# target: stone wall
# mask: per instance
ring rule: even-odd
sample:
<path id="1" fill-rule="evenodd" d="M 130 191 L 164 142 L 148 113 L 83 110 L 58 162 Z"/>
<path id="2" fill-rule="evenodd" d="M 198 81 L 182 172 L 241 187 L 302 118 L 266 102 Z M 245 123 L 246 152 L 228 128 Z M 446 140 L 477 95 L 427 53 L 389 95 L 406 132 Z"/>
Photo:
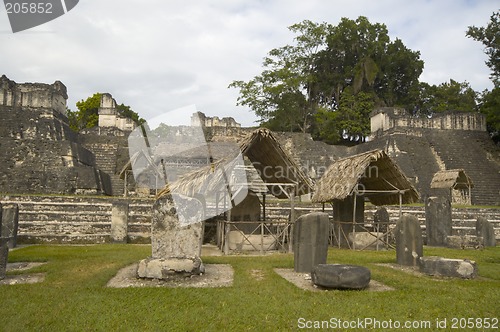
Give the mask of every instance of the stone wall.
<path id="1" fill-rule="evenodd" d="M 111 235 L 112 210 L 114 201 L 129 204 L 127 237 L 129 243 L 149 243 L 153 199 L 130 199 L 104 198 L 77 196 L 18 196 L 10 195 L 0 197 L 1 204 L 19 204 L 19 219 L 18 242 L 22 244 L 31 243 L 104 243 L 112 242 Z"/>
<path id="2" fill-rule="evenodd" d="M 150 243 L 151 217 L 154 200 L 145 198 L 106 198 L 70 196 L 21 196 L 9 195 L 0 197 L 0 201 L 2 205 L 19 204 L 19 218 L 18 243 L 104 243 L 111 242 L 111 226 L 113 202 L 129 203 L 127 235 L 127 242 L 132 243 Z M 453 235 L 475 235 L 475 225 L 477 217 L 484 217 L 494 225 L 497 241 L 500 241 L 500 209 L 476 209 L 452 208 L 452 217 Z M 276 220 L 287 221 L 290 213 L 288 201 L 269 201 L 266 205 L 266 219 L 271 221 Z M 425 210 L 423 206 L 403 206 L 403 212 L 417 217 L 425 235 Z M 297 216 L 312 212 L 321 212 L 321 204 L 309 204 L 299 203 L 296 208 Z M 365 208 L 365 221 L 369 227 L 373 222 L 375 207 L 368 204 Z M 394 225 L 399 219 L 399 208 L 395 206 L 387 206 L 390 220 Z M 332 209 L 327 205 L 325 211 L 331 215 Z"/>
<path id="3" fill-rule="evenodd" d="M 454 112 L 452 111 L 435 114 L 429 117 L 420 117 L 410 116 L 404 109 L 398 108 L 382 107 L 374 110 L 371 114 L 371 131 L 373 135 L 394 128 L 414 128 L 429 129 L 452 130 L 463 130 L 486 131 L 486 119 L 484 115 L 480 113 Z"/>
<path id="4" fill-rule="evenodd" d="M 419 128 L 407 129 L 396 128 L 387 131 L 382 135 L 369 142 L 350 148 L 349 153 L 354 154 L 376 149 L 384 149 L 390 157 L 394 159 L 399 166 L 420 192 L 422 201 L 431 194 L 430 184 L 433 176 L 437 171 L 444 169 L 464 169 L 473 181 L 472 200 L 472 205 L 500 205 L 500 194 L 499 190 L 500 176 L 500 150 L 493 142 L 485 131 L 449 130 L 425 129 Z"/>
<path id="5" fill-rule="evenodd" d="M 95 160 L 91 152 L 80 144 L 79 135 L 71 130 L 68 125 L 68 120 L 65 115 L 66 103 L 66 89 L 62 83 L 58 82 L 51 85 L 35 83 L 18 84 L 2 76 L 1 80 L 0 127 L 0 161 L 3 166 L 0 171 L 0 192 L 15 193 L 34 193 L 75 194 L 79 193 L 96 194 L 106 193 L 106 183 L 110 181 L 105 174 L 95 167 Z"/>
<path id="6" fill-rule="evenodd" d="M 475 225 L 478 217 L 483 217 L 493 224 L 495 231 L 497 242 L 500 242 L 500 208 L 460 208 L 452 207 L 452 235 L 475 235 Z M 271 220 L 275 220 L 288 221 L 290 212 L 288 201 L 267 201 L 266 212 L 266 219 Z M 425 237 L 425 206 L 403 206 L 402 209 L 403 214 L 411 214 L 418 218 Z M 300 215 L 312 212 L 319 212 L 323 210 L 321 204 L 304 203 L 296 204 L 296 215 Z M 370 205 L 365 205 L 364 214 L 365 225 L 369 227 L 374 225 L 374 215 L 376 211 L 376 206 Z M 389 220 L 394 227 L 399 218 L 399 206 L 385 206 L 389 214 Z M 330 204 L 325 204 L 325 211 L 332 217 L 332 209 Z"/>
<path id="7" fill-rule="evenodd" d="M 234 118 L 230 117 L 226 117 L 220 118 L 218 116 L 210 117 L 206 116 L 203 112 L 197 112 L 192 115 L 191 120 L 191 126 L 214 127 L 238 128 L 241 128 L 241 124 L 237 123 Z"/>
<path id="8" fill-rule="evenodd" d="M 121 116 L 117 108 L 117 105 L 115 99 L 113 99 L 111 94 L 107 93 L 103 93 L 101 96 L 100 106 L 98 112 L 99 116 L 98 121 L 98 127 L 114 127 L 120 130 L 125 131 L 132 131 L 136 126 L 135 122 L 132 119 Z"/>
<path id="9" fill-rule="evenodd" d="M 66 110 L 67 90 L 64 84 L 62 84 L 59 80 L 52 84 L 36 83 L 26 83 L 20 84 L 8 79 L 4 74 L 0 79 L 0 106 L 16 109 L 23 108 L 38 108 L 51 109 L 66 116 Z"/>

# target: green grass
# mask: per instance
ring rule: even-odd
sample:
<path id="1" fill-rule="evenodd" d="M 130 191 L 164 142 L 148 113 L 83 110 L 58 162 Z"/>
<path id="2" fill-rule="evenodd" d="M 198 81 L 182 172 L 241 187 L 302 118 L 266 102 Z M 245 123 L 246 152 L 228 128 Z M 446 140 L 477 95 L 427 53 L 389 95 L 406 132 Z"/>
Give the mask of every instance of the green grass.
<path id="1" fill-rule="evenodd" d="M 22 248 L 9 253 L 9 261 L 42 261 L 46 264 L 29 272 L 46 272 L 46 280 L 41 284 L 0 286 L 0 331 L 205 331 L 261 331 L 296 330 L 301 317 L 308 321 L 321 321 L 333 318 L 347 320 L 369 317 L 379 320 L 405 321 L 426 320 L 435 324 L 436 319 L 447 319 L 449 325 L 452 317 L 475 318 L 500 317 L 500 247 L 476 251 L 435 248 L 424 248 L 424 254 L 455 258 L 468 258 L 478 262 L 480 278 L 473 280 L 439 279 L 425 276 L 419 277 L 375 264 L 395 262 L 395 251 L 354 251 L 331 248 L 329 252 L 329 262 L 365 265 L 372 271 L 372 278 L 396 289 L 384 292 L 349 291 L 310 292 L 298 288 L 275 273 L 273 268 L 293 268 L 293 254 L 277 254 L 260 257 L 240 256 L 202 257 L 205 263 L 230 263 L 234 269 L 234 285 L 228 288 L 204 289 L 135 288 L 121 289 L 106 289 L 105 284 L 121 268 L 148 256 L 150 252 L 150 246 L 130 245 L 57 246 L 45 245 Z M 254 277 L 252 270 L 260 270 L 264 278 L 260 280 Z"/>

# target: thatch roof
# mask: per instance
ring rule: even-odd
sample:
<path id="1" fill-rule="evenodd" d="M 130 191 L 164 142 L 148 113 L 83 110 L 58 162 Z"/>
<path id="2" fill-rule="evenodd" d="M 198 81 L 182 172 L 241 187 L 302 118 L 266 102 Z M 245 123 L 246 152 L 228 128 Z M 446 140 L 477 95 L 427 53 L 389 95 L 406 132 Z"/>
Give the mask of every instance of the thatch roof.
<path id="1" fill-rule="evenodd" d="M 378 205 L 399 204 L 399 192 L 402 192 L 402 203 L 412 203 L 418 201 L 419 195 L 417 191 L 394 161 L 382 150 L 373 150 L 361 154 L 338 160 L 331 165 L 322 177 L 317 183 L 316 190 L 312 199 L 313 202 L 331 202 L 337 200 L 343 200 L 358 190 L 359 194 L 367 197 L 373 204 Z"/>
<path id="2" fill-rule="evenodd" d="M 132 170 L 132 166 L 136 164 L 140 159 L 144 158 L 147 164 L 148 169 L 152 169 L 154 173 L 158 175 L 161 179 L 162 178 L 164 177 L 149 154 L 146 153 L 145 150 L 138 150 L 140 151 L 136 151 L 124 166 L 119 173 L 119 177 L 122 179 L 126 178 L 125 177 L 125 173 L 130 170 Z M 145 166 L 147 165 L 142 165 Z"/>
<path id="3" fill-rule="evenodd" d="M 311 192 L 313 186 L 311 181 L 302 171 L 292 158 L 285 151 L 270 130 L 262 128 L 256 130 L 240 143 L 240 149 L 243 156 L 247 158 L 254 170 L 249 173 L 255 179 L 255 171 L 266 185 L 270 193 L 279 198 L 288 198 L 286 190 L 294 190 L 294 195 L 302 195 Z M 220 160 L 208 166 L 186 174 L 181 177 L 158 194 L 159 197 L 170 191 L 190 196 L 208 191 L 212 192 L 224 189 L 228 181 L 233 184 L 232 179 L 226 179 L 228 174 L 241 171 L 247 172 L 248 165 L 244 167 L 231 157 Z M 262 187 L 258 180 L 254 179 L 253 184 L 247 179 L 247 185 L 256 187 Z M 235 176 L 241 180 L 241 173 Z"/>
<path id="4" fill-rule="evenodd" d="M 474 187 L 473 182 L 463 169 L 455 169 L 451 170 L 445 170 L 436 172 L 431 182 L 431 188 L 460 189 L 466 189 Z"/>

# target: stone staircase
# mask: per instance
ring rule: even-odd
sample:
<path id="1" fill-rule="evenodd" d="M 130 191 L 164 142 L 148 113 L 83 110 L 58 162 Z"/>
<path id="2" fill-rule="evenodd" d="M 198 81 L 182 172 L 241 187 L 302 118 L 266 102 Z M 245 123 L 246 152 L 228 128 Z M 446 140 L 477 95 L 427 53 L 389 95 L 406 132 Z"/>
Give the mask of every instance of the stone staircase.
<path id="1" fill-rule="evenodd" d="M 381 149 L 386 151 L 390 157 L 394 160 L 404 173 L 415 186 L 420 194 L 422 202 L 430 193 L 430 185 L 433 175 L 440 170 L 435 157 L 432 153 L 429 143 L 425 137 L 409 133 L 399 132 L 395 132 L 378 139 L 353 147 L 353 153 L 360 153 L 375 149 Z"/>
<path id="2" fill-rule="evenodd" d="M 123 195 L 124 189 L 124 180 L 120 179 L 118 172 L 120 171 L 117 167 L 117 159 L 118 143 L 109 143 L 105 144 L 101 143 L 93 143 L 86 146 L 95 154 L 96 164 L 97 168 L 103 171 L 109 175 L 111 180 L 112 194 L 114 196 L 119 196 Z"/>
<path id="3" fill-rule="evenodd" d="M 466 173 L 470 176 L 474 184 L 472 191 L 472 204 L 477 205 L 500 205 L 500 164 L 497 158 L 498 151 L 486 132 L 468 131 L 430 130 L 426 137 L 439 156 L 444 162 L 447 169 L 464 169 Z"/>
<path id="4" fill-rule="evenodd" d="M 129 202 L 128 237 L 130 243 L 149 243 L 153 199 L 131 199 L 98 197 L 64 196 L 2 196 L 0 200 L 2 204 L 19 204 L 19 224 L 18 243 L 105 243 L 110 241 L 112 205 L 114 201 Z"/>

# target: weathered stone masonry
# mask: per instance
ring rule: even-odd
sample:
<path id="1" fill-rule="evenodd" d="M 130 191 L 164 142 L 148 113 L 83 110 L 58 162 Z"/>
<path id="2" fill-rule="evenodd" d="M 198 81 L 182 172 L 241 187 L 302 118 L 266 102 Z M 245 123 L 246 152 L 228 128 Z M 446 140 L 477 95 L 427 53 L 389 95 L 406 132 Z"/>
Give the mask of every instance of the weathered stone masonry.
<path id="1" fill-rule="evenodd" d="M 97 194 L 106 193 L 105 183 L 110 181 L 107 175 L 96 168 L 94 155 L 80 144 L 78 140 L 78 135 L 69 128 L 66 114 L 66 101 L 67 97 L 66 88 L 61 82 L 57 81 L 53 84 L 18 84 L 3 75 L 0 79 L 0 133 L 0 160 L 2 167 L 0 174 L 0 191 L 12 193 L 46 193 L 71 194 L 86 193 Z"/>

